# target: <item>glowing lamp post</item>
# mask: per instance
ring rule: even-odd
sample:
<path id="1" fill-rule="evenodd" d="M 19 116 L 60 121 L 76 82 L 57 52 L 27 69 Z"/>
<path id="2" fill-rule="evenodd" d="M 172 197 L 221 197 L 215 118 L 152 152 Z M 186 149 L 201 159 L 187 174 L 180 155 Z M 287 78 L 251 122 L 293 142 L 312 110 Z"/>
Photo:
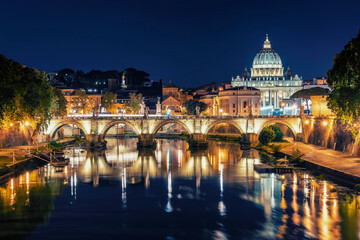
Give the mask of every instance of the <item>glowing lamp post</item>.
<path id="1" fill-rule="evenodd" d="M 223 111 L 222 107 L 219 111 L 220 112 L 220 116 L 222 116 Z"/>

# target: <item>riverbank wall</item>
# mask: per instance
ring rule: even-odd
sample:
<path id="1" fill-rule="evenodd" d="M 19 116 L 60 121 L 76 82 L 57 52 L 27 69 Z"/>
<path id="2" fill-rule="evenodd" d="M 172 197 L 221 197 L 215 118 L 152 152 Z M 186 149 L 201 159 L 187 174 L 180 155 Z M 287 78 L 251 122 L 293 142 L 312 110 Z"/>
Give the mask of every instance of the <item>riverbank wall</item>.
<path id="1" fill-rule="evenodd" d="M 31 138 L 32 134 L 33 131 L 31 127 L 19 129 L 20 128 L 13 128 L 5 129 L 1 129 L 0 132 L 0 148 L 5 148 L 10 147 L 23 145 L 27 145 L 31 142 Z"/>
<path id="2" fill-rule="evenodd" d="M 343 185 L 348 186 L 354 188 L 356 184 L 360 184 L 360 177 L 338 170 L 331 168 L 332 167 L 322 165 L 318 163 L 315 163 L 309 160 L 304 159 L 304 161 L 300 164 L 306 168 L 311 170 L 325 175 L 328 176 L 329 180 L 332 180 L 333 182 L 337 182 Z"/>
<path id="3" fill-rule="evenodd" d="M 360 156 L 360 142 L 354 137 L 353 130 L 347 123 L 343 123 L 339 120 L 334 118 L 324 118 L 326 117 L 318 117 L 309 118 L 303 121 L 303 128 L 306 138 L 302 141 L 305 143 L 309 143 L 314 145 L 323 147 L 341 152 L 345 152 L 353 154 L 355 156 Z"/>
<path id="4" fill-rule="evenodd" d="M 14 127 L 4 128 L 0 129 L 0 148 L 5 148 L 19 146 L 26 145 L 30 145 L 32 141 L 32 138 L 34 133 L 34 129 L 30 126 L 22 126 L 18 127 Z M 46 137 L 42 134 L 41 133 L 36 135 L 37 136 L 35 140 L 39 143 L 46 141 Z"/>
<path id="5" fill-rule="evenodd" d="M 354 188 L 356 184 L 360 184 L 360 176 L 345 171 L 340 169 L 337 169 L 328 165 L 315 161 L 311 160 L 308 156 L 307 158 L 306 154 L 303 156 L 301 156 L 301 160 L 297 163 L 301 167 L 303 167 L 312 172 L 318 173 L 320 175 L 325 175 L 327 180 L 328 179 L 332 181 L 336 182 L 349 187 Z M 288 151 L 282 150 L 280 150 L 279 154 L 280 152 L 281 157 L 285 157 L 288 159 L 292 159 L 292 153 L 287 150 Z M 339 151 L 339 155 L 338 162 L 339 166 L 343 163 L 341 154 Z"/>

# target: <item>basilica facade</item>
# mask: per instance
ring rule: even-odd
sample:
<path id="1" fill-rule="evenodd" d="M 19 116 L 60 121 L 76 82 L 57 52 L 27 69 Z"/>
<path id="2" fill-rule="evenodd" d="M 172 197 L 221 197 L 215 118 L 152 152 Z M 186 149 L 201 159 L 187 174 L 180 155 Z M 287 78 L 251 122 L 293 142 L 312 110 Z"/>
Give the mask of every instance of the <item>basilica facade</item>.
<path id="1" fill-rule="evenodd" d="M 271 48 L 271 45 L 267 34 L 262 50 L 255 55 L 252 67 L 249 72 L 246 67 L 242 75 L 232 79 L 231 83 L 232 87 L 241 87 L 245 86 L 259 89 L 261 92 L 261 115 L 292 115 L 298 114 L 299 108 L 296 102 L 290 99 L 290 96 L 294 93 L 302 89 L 302 79 L 297 75 L 293 74 L 289 67 L 284 72 L 284 70 L 280 56 Z"/>

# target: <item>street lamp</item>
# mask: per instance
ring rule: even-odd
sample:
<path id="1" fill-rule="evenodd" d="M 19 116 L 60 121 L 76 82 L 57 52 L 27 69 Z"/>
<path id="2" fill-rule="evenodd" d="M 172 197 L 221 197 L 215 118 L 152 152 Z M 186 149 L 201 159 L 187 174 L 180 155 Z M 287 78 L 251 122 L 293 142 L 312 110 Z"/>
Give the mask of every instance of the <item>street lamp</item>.
<path id="1" fill-rule="evenodd" d="M 220 116 L 222 116 L 223 110 L 221 107 L 219 111 L 220 112 Z"/>

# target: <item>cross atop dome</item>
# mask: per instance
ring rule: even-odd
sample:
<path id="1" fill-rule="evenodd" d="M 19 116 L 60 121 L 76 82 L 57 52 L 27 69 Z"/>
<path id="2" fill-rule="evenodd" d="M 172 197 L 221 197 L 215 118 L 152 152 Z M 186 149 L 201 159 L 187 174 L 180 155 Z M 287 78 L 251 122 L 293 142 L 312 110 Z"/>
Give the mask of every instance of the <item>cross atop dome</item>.
<path id="1" fill-rule="evenodd" d="M 268 34 L 266 34 L 266 40 L 264 42 L 263 48 L 266 49 L 271 49 L 271 45 L 269 39 L 268 38 Z"/>

